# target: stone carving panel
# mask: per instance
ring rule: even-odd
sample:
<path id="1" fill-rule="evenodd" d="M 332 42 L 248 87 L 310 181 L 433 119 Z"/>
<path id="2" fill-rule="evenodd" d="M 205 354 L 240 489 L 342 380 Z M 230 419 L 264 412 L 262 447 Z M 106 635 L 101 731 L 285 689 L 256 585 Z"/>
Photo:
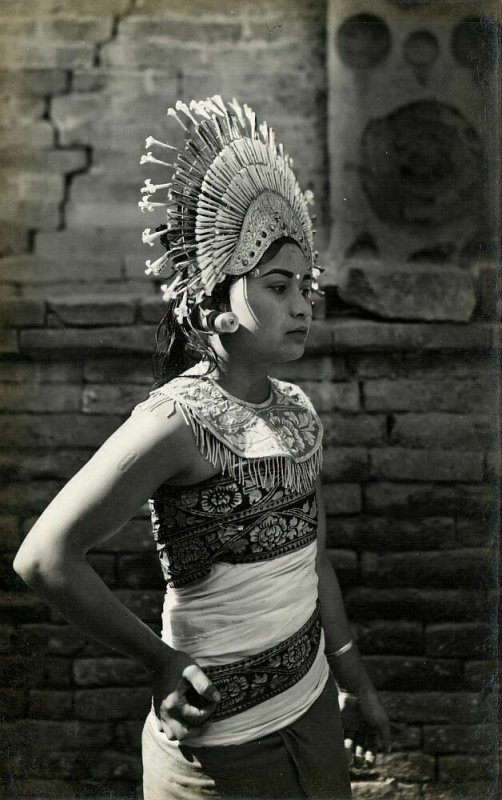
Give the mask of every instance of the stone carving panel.
<path id="1" fill-rule="evenodd" d="M 365 127 L 361 140 L 361 179 L 364 192 L 377 216 L 382 220 L 399 225 L 415 225 L 432 228 L 437 228 L 461 216 L 470 216 L 479 201 L 482 171 L 482 146 L 479 135 L 459 111 L 437 101 L 419 101 L 408 104 L 381 118 L 372 120 Z"/>

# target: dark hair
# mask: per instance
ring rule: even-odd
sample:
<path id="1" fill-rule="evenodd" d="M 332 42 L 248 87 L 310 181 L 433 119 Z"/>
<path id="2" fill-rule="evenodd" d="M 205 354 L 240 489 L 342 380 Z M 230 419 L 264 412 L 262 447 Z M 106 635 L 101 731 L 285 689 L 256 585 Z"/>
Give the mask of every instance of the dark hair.
<path id="1" fill-rule="evenodd" d="M 210 343 L 210 337 L 198 329 L 198 310 L 193 311 L 193 317 L 183 319 L 182 323 L 178 322 L 174 313 L 176 306 L 176 300 L 169 300 L 165 313 L 158 326 L 156 334 L 156 346 L 152 359 L 154 382 L 154 388 L 159 387 L 201 361 L 208 362 L 208 373 L 213 371 L 218 365 L 218 357 Z M 221 284 L 217 284 L 212 294 L 215 305 L 224 305 L 229 303 L 229 289 L 236 276 L 228 275 Z M 268 263 L 278 252 L 284 244 L 289 243 L 297 244 L 293 238 L 283 237 L 273 241 L 261 258 L 259 264 Z"/>

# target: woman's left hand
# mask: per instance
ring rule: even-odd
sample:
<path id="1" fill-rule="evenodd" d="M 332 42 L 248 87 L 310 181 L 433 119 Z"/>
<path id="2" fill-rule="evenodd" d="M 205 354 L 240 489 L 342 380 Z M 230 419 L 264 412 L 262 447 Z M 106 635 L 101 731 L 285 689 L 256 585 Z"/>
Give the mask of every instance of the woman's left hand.
<path id="1" fill-rule="evenodd" d="M 357 697 L 342 691 L 339 695 L 339 703 L 342 716 L 342 726 L 344 730 L 345 749 L 349 763 L 358 768 L 370 768 L 374 767 L 377 749 L 389 753 L 391 744 L 390 726 L 387 714 L 376 690 L 372 686 L 360 691 Z"/>

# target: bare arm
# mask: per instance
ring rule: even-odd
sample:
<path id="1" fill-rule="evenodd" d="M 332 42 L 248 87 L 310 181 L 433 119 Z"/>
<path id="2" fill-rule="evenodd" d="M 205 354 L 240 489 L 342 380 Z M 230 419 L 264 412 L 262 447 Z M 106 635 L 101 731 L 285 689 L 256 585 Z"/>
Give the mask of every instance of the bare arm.
<path id="1" fill-rule="evenodd" d="M 152 672 L 155 692 L 165 695 L 159 702 L 159 717 L 163 701 L 173 705 L 172 693 L 176 691 L 174 715 L 183 719 L 173 720 L 164 729 L 170 738 L 181 738 L 189 724 L 200 724 L 214 708 L 214 687 L 188 655 L 171 649 L 116 598 L 88 563 L 86 556 L 89 549 L 118 531 L 137 511 L 160 484 L 169 479 L 175 480 L 187 471 L 195 448 L 192 438 L 178 411 L 165 419 L 146 413 L 136 413 L 111 436 L 94 456 L 52 501 L 28 534 L 15 559 L 14 568 L 30 587 L 58 609 L 76 627 L 87 635 L 139 661 Z M 208 703 L 202 708 L 188 706 L 181 689 L 188 689 L 187 680 Z M 184 712 L 180 714 L 178 706 L 183 706 Z"/>
<path id="2" fill-rule="evenodd" d="M 333 655 L 351 641 L 351 633 L 338 580 L 326 550 L 326 519 L 320 480 L 317 486 L 317 498 L 319 510 L 318 545 L 316 568 L 319 582 L 318 588 L 323 628 L 326 641 L 326 650 L 329 664 L 339 688 L 345 692 L 349 692 L 357 698 L 363 719 L 367 727 L 377 733 L 383 746 L 388 749 L 390 742 L 390 734 L 387 716 L 376 691 L 354 643 L 343 655 Z"/>

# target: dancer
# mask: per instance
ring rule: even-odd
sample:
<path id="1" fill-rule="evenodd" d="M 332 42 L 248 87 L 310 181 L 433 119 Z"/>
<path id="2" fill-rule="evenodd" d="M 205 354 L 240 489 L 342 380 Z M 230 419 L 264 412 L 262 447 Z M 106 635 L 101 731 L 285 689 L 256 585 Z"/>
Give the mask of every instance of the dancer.
<path id="1" fill-rule="evenodd" d="M 345 734 L 359 760 L 372 764 L 377 743 L 389 746 L 389 721 L 352 640 L 338 583 L 325 549 L 325 520 L 320 483 L 322 424 L 306 394 L 294 385 L 269 377 L 274 365 L 302 357 L 310 325 L 318 276 L 307 193 L 301 193 L 290 160 L 266 123 L 259 125 L 251 108 L 216 97 L 167 110 L 183 129 L 186 143 L 183 151 L 149 137 L 146 148 L 156 147 L 141 160 L 168 168 L 171 180 L 145 184 L 140 207 L 146 212 L 165 209 L 166 223 L 142 235 L 147 245 L 163 244 L 166 252 L 146 267 L 155 278 L 167 275 L 161 291 L 169 306 L 157 333 L 156 388 L 53 501 L 30 532 L 16 557 L 15 568 L 28 584 L 56 606 L 80 631 L 145 664 L 152 676 L 152 708 L 143 730 L 144 800 L 323 798 L 350 798 L 350 786 L 336 687 L 351 692 L 358 719 Z M 88 550 L 120 529 L 149 499 L 154 535 L 166 584 L 162 635 L 160 639 L 111 593 L 85 560 Z M 150 199 L 163 193 L 167 202 Z"/>

